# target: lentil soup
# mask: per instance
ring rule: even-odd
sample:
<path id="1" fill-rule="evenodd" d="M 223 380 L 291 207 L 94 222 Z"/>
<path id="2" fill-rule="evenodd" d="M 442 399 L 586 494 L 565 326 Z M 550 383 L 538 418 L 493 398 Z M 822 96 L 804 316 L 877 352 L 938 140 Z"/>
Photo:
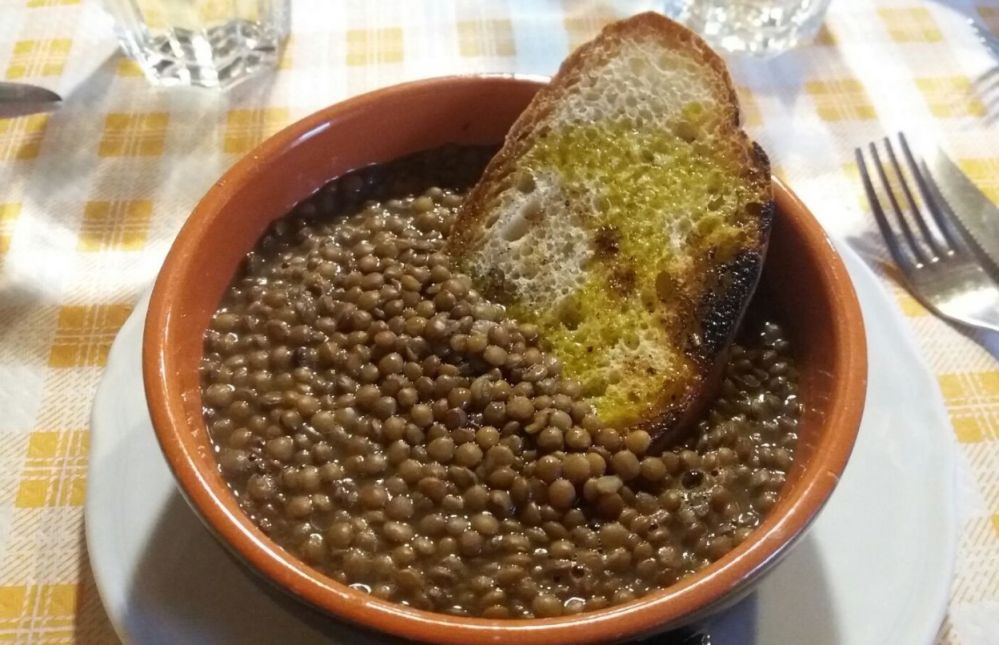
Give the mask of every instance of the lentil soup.
<path id="1" fill-rule="evenodd" d="M 379 597 L 423 609 L 462 615 L 521 618 L 567 615 L 621 603 L 672 583 L 722 557 L 749 535 L 776 501 L 791 467 L 801 406 L 789 344 L 778 325 L 759 310 L 749 317 L 726 366 L 720 393 L 685 444 L 656 453 L 645 430 L 622 431 L 602 425 L 573 381 L 561 378 L 559 365 L 534 327 L 506 317 L 503 307 L 485 300 L 439 251 L 464 195 L 496 148 L 451 146 L 356 171 L 333 181 L 271 227 L 246 259 L 205 334 L 202 382 L 204 413 L 222 473 L 243 509 L 276 543 L 334 579 Z"/>

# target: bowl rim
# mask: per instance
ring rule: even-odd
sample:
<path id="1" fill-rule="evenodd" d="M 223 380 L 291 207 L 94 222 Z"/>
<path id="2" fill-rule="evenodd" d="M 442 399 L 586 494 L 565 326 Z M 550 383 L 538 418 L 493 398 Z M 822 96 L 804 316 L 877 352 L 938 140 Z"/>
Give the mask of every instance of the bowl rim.
<path id="1" fill-rule="evenodd" d="M 198 467 L 201 457 L 192 422 L 187 418 L 176 379 L 169 332 L 175 304 L 182 301 L 186 263 L 211 230 L 215 214 L 275 156 L 345 114 L 385 100 L 397 101 L 405 93 L 430 89 L 444 91 L 456 84 L 511 82 L 543 85 L 535 78 L 490 74 L 437 77 L 390 86 L 323 108 L 290 125 L 257 146 L 226 171 L 197 204 L 175 240 L 154 283 L 143 332 L 142 371 L 147 404 L 158 442 L 184 497 L 215 536 L 254 571 L 316 609 L 360 625 L 410 639 L 464 644 L 480 638 L 521 643 L 596 642 L 655 631 L 682 621 L 725 602 L 785 552 L 812 521 L 835 487 L 850 455 L 859 429 L 866 390 L 867 360 L 863 320 L 853 286 L 839 256 L 815 217 L 778 177 L 773 180 L 777 211 L 792 221 L 807 252 L 818 259 L 818 271 L 832 298 L 834 336 L 842 341 L 835 350 L 846 377 L 835 382 L 829 399 L 833 404 L 825 424 L 837 431 L 824 433 L 813 454 L 814 463 L 803 474 L 788 499 L 782 500 L 783 514 L 768 516 L 751 536 L 717 562 L 671 586 L 618 606 L 559 618 L 503 620 L 461 617 L 415 609 L 372 597 L 328 578 L 274 544 L 239 510 L 229 490 L 206 477 Z"/>

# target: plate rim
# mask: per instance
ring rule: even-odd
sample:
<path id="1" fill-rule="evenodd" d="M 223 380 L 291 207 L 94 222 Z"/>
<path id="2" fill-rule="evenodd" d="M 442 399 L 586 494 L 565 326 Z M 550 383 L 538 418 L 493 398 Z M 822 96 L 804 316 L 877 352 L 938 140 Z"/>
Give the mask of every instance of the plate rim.
<path id="1" fill-rule="evenodd" d="M 937 585 L 922 594 L 928 600 L 922 603 L 937 609 L 924 615 L 924 620 L 910 620 L 909 625 L 923 625 L 918 634 L 925 634 L 925 642 L 932 643 L 938 634 L 948 610 L 951 584 L 956 566 L 958 537 L 960 528 L 956 501 L 958 470 L 957 448 L 953 440 L 952 428 L 941 392 L 911 326 L 894 304 L 885 286 L 868 264 L 850 245 L 840 240 L 832 240 L 833 244 L 843 259 L 858 296 L 862 289 L 857 288 L 858 282 L 865 282 L 878 304 L 889 315 L 878 322 L 895 330 L 920 369 L 918 377 L 931 399 L 928 404 L 935 418 L 934 423 L 949 432 L 939 439 L 947 463 L 946 494 L 940 494 L 945 503 L 937 506 L 939 536 L 944 543 L 941 577 L 949 583 Z M 90 546 L 100 541 L 97 517 L 105 511 L 95 500 L 100 485 L 93 484 L 104 479 L 103 472 L 96 470 L 97 457 L 103 453 L 105 443 L 111 440 L 107 429 L 102 433 L 94 430 L 112 422 L 103 418 L 103 413 L 115 398 L 106 390 L 112 386 L 112 376 L 127 359 L 123 354 L 131 343 L 141 341 L 143 317 L 150 298 L 148 289 L 142 295 L 116 337 L 109 352 L 107 363 L 95 393 L 90 416 L 90 457 L 88 463 L 88 485 L 84 511 L 87 552 L 96 588 L 111 625 L 118 636 L 125 644 L 131 641 L 117 606 L 111 602 L 113 581 L 108 578 L 111 573 L 100 549 Z M 861 299 L 861 311 L 867 327 L 868 314 Z"/>

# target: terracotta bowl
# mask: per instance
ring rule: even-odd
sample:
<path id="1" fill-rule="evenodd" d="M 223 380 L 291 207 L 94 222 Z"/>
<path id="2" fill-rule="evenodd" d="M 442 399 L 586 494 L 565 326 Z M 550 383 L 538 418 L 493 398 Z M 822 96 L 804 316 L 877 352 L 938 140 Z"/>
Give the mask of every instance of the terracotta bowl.
<path id="1" fill-rule="evenodd" d="M 540 86 L 538 82 L 508 77 L 449 77 L 395 86 L 358 97 L 317 112 L 268 139 L 228 171 L 200 202 L 177 237 L 155 284 L 145 325 L 143 348 L 143 374 L 150 413 L 162 450 L 188 501 L 222 543 L 265 578 L 302 601 L 332 616 L 408 639 L 454 643 L 588 643 L 640 636 L 686 623 L 738 600 L 785 553 L 813 520 L 834 489 L 852 449 L 860 421 L 866 391 L 866 352 L 863 322 L 854 292 L 842 262 L 815 219 L 789 189 L 775 179 L 778 211 L 761 291 L 782 314 L 798 354 L 805 411 L 795 465 L 777 506 L 750 537 L 722 559 L 678 584 L 620 606 L 565 618 L 507 621 L 455 617 L 411 609 L 351 589 L 309 568 L 270 541 L 241 511 L 220 475 L 203 421 L 198 371 L 204 330 L 242 259 L 268 225 L 329 180 L 358 167 L 448 143 L 479 144 L 497 143 Z"/>

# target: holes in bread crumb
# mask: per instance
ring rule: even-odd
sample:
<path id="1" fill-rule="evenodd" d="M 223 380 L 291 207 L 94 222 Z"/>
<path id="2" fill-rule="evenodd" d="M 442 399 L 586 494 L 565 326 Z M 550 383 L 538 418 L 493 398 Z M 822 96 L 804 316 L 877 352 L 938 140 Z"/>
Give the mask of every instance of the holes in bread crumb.
<path id="1" fill-rule="evenodd" d="M 617 254 L 619 250 L 619 235 L 617 229 L 610 225 L 603 225 L 596 230 L 593 240 L 593 244 L 595 253 L 598 257 L 607 258 L 611 257 Z"/>
<path id="2" fill-rule="evenodd" d="M 624 296 L 628 295 L 634 288 L 637 281 L 637 276 L 635 271 L 632 267 L 621 264 L 613 268 L 609 276 L 608 286 L 614 295 Z"/>
<path id="3" fill-rule="evenodd" d="M 676 283 L 672 276 L 664 271 L 660 271 L 656 276 L 655 283 L 655 287 L 656 295 L 660 301 L 667 302 L 672 299 L 676 292 Z"/>
<path id="4" fill-rule="evenodd" d="M 596 375 L 587 380 L 582 386 L 582 394 L 587 397 L 598 397 L 605 394 L 608 386 L 607 382 L 603 377 Z"/>
<path id="5" fill-rule="evenodd" d="M 705 215 L 696 223 L 696 229 L 699 235 L 706 236 L 718 228 L 721 224 L 720 218 L 716 215 Z"/>
<path id="6" fill-rule="evenodd" d="M 683 114 L 696 120 L 701 120 L 705 113 L 705 106 L 696 100 L 685 105 L 683 109 Z"/>
<path id="7" fill-rule="evenodd" d="M 698 136 L 698 130 L 696 126 L 688 121 L 684 120 L 676 123 L 673 129 L 676 136 L 688 143 L 694 142 Z"/>
<path id="8" fill-rule="evenodd" d="M 559 304 L 557 311 L 557 316 L 560 323 L 568 330 L 573 331 L 577 329 L 582 321 L 582 312 L 578 302 L 573 297 L 563 299 Z"/>
<path id="9" fill-rule="evenodd" d="M 643 306 L 647 312 L 654 312 L 656 308 L 656 294 L 651 290 L 647 289 L 643 289 L 640 295 L 640 298 Z"/>
<path id="10" fill-rule="evenodd" d="M 527 201 L 522 208 L 521 214 L 525 220 L 532 223 L 536 223 L 541 220 L 542 212 L 542 207 L 541 200 L 535 197 Z"/>
<path id="11" fill-rule="evenodd" d="M 502 232 L 503 239 L 509 242 L 514 242 L 524 237 L 530 230 L 533 224 L 540 220 L 541 216 L 541 204 L 539 199 L 535 198 L 529 200 L 523 205 L 518 213 L 514 215 Z"/>
<path id="12" fill-rule="evenodd" d="M 536 187 L 536 183 L 534 178 L 529 171 L 522 171 L 518 173 L 516 180 L 516 188 L 522 193 L 528 194 L 534 191 Z"/>

